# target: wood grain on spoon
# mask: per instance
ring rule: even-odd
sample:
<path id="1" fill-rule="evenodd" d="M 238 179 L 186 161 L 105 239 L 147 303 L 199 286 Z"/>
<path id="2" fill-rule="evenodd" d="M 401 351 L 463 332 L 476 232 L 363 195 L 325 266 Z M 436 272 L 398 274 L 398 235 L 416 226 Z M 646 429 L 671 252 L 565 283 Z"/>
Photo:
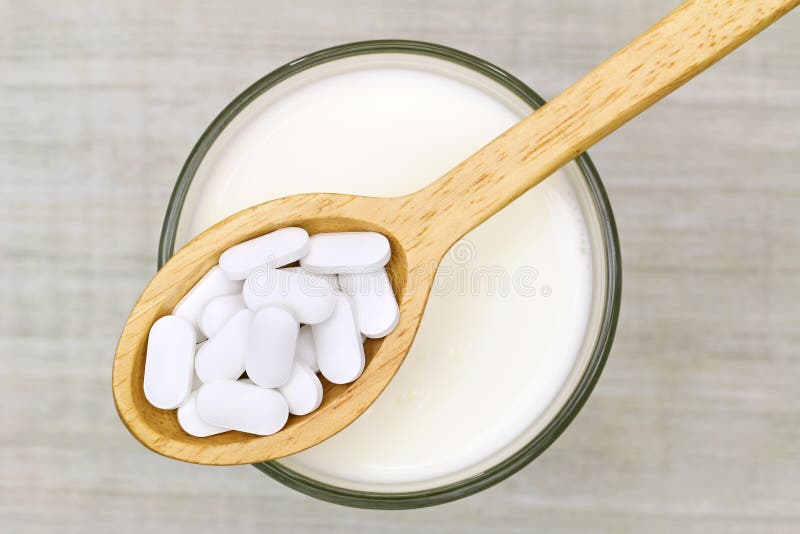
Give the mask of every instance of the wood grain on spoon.
<path id="1" fill-rule="evenodd" d="M 234 214 L 196 237 L 176 254 L 150 282 L 135 305 L 120 337 L 113 368 L 113 391 L 119 415 L 132 434 L 147 447 L 166 456 L 190 462 L 219 465 L 243 464 L 269 460 L 299 452 L 333 435 L 353 421 L 375 400 L 399 368 L 417 332 L 439 260 L 459 238 L 588 148 L 743 43 L 797 5 L 800 0 L 696 0 L 684 4 L 542 108 L 513 127 L 426 188 L 402 198 L 375 198 L 327 194 L 308 194 L 274 200 Z M 373 230 L 389 236 L 393 254 L 389 266 L 401 311 L 399 326 L 386 338 L 366 342 L 367 366 L 360 379 L 349 385 L 326 384 L 322 407 L 305 417 L 291 417 L 285 429 L 271 436 L 253 436 L 234 431 L 206 438 L 190 437 L 179 428 L 175 412 L 155 409 L 144 398 L 142 384 L 148 330 L 155 320 L 170 313 L 176 303 L 217 261 L 221 253 L 232 245 L 285 226 L 300 226 L 312 233 L 336 231 Z"/>

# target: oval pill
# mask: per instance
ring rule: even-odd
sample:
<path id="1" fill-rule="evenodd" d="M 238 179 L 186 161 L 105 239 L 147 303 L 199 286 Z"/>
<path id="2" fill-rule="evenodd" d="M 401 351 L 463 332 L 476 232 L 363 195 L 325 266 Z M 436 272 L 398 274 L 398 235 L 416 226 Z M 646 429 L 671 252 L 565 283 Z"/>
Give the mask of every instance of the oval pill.
<path id="1" fill-rule="evenodd" d="M 296 415 L 305 415 L 315 410 L 320 406 L 323 396 L 323 387 L 317 375 L 308 367 L 303 363 L 295 360 L 289 381 L 277 389 L 287 401 L 289 413 Z"/>
<path id="2" fill-rule="evenodd" d="M 309 248 L 309 237 L 305 229 L 294 227 L 286 227 L 231 247 L 220 256 L 219 265 L 229 279 L 244 280 L 256 268 L 263 265 L 275 268 L 281 267 L 297 261 L 307 253 Z"/>
<path id="3" fill-rule="evenodd" d="M 399 308 L 388 276 L 385 270 L 361 274 L 339 274 L 339 282 L 342 289 L 351 298 L 360 332 L 368 338 L 381 338 L 389 334 L 397 326 L 399 319 Z"/>
<path id="4" fill-rule="evenodd" d="M 320 372 L 315 350 L 313 336 L 310 325 L 305 325 L 300 327 L 295 352 L 295 361 L 299 361 L 303 363 L 315 373 Z"/>
<path id="5" fill-rule="evenodd" d="M 299 332 L 299 325 L 297 321 L 290 313 L 279 307 L 267 307 L 256 312 L 253 318 L 247 341 L 245 361 L 245 369 L 250 380 L 263 387 L 270 388 L 275 388 L 285 384 L 291 379 L 296 346 Z"/>
<path id="6" fill-rule="evenodd" d="M 375 232 L 344 232 L 340 233 L 324 233 L 312 235 L 310 239 L 309 251 L 300 261 L 301 266 L 313 269 L 320 273 L 330 274 L 371 272 L 383 268 L 387 263 L 391 255 L 391 248 L 388 239 L 382 234 Z"/>
<path id="7" fill-rule="evenodd" d="M 364 349 L 349 298 L 342 293 L 336 296 L 336 306 L 332 315 L 327 321 L 312 326 L 312 331 L 317 358 L 322 375 L 331 382 L 341 384 L 352 382 L 360 376 L 365 366 L 365 358 Z"/>
<path id="8" fill-rule="evenodd" d="M 250 274 L 244 284 L 243 293 L 244 302 L 251 309 L 255 311 L 268 306 L 282 306 L 291 313 L 297 321 L 306 324 L 314 324 L 324 321 L 332 314 L 336 302 L 335 295 L 329 284 L 313 276 L 302 276 L 298 273 L 286 270 L 259 267 Z"/>
<path id="9" fill-rule="evenodd" d="M 235 314 L 220 330 L 217 335 L 205 342 L 199 350 L 195 358 L 195 371 L 203 383 L 226 379 L 237 379 L 245 371 L 245 354 L 248 335 L 253 317 L 253 312 L 248 309 L 243 309 Z"/>
<path id="10" fill-rule="evenodd" d="M 200 317 L 199 326 L 202 333 L 206 336 L 210 338 L 217 334 L 221 327 L 234 315 L 245 308 L 244 300 L 240 292 L 235 294 L 219 296 L 211 299 L 205 307 Z"/>
<path id="11" fill-rule="evenodd" d="M 197 391 L 193 391 L 185 402 L 179 406 L 177 412 L 177 416 L 179 424 L 184 431 L 189 434 L 196 437 L 206 437 L 226 432 L 228 429 L 212 425 L 205 422 L 198 414 L 196 405 Z"/>
<path id="12" fill-rule="evenodd" d="M 242 282 L 231 280 L 225 276 L 219 266 L 214 266 L 195 284 L 173 308 L 172 314 L 188 321 L 200 333 L 199 327 L 200 317 L 204 309 L 211 299 L 223 295 L 228 295 L 242 292 Z"/>
<path id="13" fill-rule="evenodd" d="M 258 435 L 270 435 L 282 429 L 288 418 L 288 404 L 282 395 L 274 390 L 265 388 L 242 381 L 222 380 L 205 384 L 198 390 L 196 402 L 197 412 L 201 419 L 210 425 Z"/>
<path id="14" fill-rule="evenodd" d="M 193 375 L 192 371 L 196 342 L 196 332 L 190 323 L 179 317 L 169 315 L 159 319 L 154 323 L 149 332 L 146 353 L 143 388 L 146 399 L 155 407 L 163 409 L 175 409 L 190 395 Z"/>

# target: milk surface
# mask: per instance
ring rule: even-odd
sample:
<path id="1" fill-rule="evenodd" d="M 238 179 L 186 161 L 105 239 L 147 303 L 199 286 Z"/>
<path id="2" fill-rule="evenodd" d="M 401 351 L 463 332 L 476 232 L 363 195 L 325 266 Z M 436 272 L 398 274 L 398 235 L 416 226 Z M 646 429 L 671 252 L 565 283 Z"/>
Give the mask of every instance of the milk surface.
<path id="1" fill-rule="evenodd" d="M 325 482 L 358 489 L 397 491 L 430 487 L 476 474 L 517 450 L 558 408 L 553 399 L 563 398 L 565 385 L 575 368 L 587 328 L 593 293 L 593 264 L 586 219 L 569 176 L 562 169 L 466 236 L 443 260 L 416 341 L 398 373 L 378 400 L 354 423 L 325 442 L 281 461 L 292 469 Z M 265 93 L 229 126 L 206 156 L 196 176 L 182 215 L 178 245 L 228 214 L 269 199 L 303 192 L 330 192 L 391 197 L 412 192 L 428 184 L 527 114 L 525 105 L 496 84 L 465 69 L 438 60 L 389 54 L 340 61 L 312 69 Z"/>

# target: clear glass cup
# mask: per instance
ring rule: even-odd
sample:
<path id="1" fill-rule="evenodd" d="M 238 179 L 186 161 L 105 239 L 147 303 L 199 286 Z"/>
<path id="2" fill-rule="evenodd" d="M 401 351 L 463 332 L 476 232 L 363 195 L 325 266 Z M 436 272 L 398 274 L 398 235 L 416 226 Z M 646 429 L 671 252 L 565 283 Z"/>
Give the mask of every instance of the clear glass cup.
<path id="1" fill-rule="evenodd" d="M 593 307 L 583 345 L 572 371 L 549 408 L 511 449 L 496 454 L 480 472 L 467 473 L 453 481 L 433 487 L 395 491 L 378 491 L 329 483 L 290 467 L 280 460 L 256 464 L 256 468 L 287 486 L 319 499 L 344 505 L 367 508 L 396 509 L 424 507 L 459 499 L 487 488 L 510 476 L 533 460 L 555 441 L 576 415 L 587 399 L 599 377 L 610 349 L 619 312 L 621 277 L 619 246 L 612 210 L 598 174 L 587 154 L 583 154 L 564 168 L 578 195 L 587 224 L 593 259 L 594 287 Z M 181 171 L 169 202 L 159 243 L 158 266 L 163 265 L 173 253 L 176 243 L 187 240 L 186 230 L 179 225 L 185 204 L 193 202 L 192 182 L 203 160 L 230 123 L 250 104 L 267 91 L 280 91 L 284 81 L 322 66 L 329 67 L 339 60 L 366 55 L 379 59 L 381 54 L 407 54 L 411 57 L 434 58 L 439 65 L 451 65 L 470 72 L 472 83 L 500 86 L 520 103 L 534 110 L 544 104 L 543 99 L 518 79 L 494 65 L 472 55 L 439 45 L 415 41 L 381 40 L 346 44 L 313 53 L 286 64 L 256 82 L 239 95 L 218 115 L 196 143 Z"/>

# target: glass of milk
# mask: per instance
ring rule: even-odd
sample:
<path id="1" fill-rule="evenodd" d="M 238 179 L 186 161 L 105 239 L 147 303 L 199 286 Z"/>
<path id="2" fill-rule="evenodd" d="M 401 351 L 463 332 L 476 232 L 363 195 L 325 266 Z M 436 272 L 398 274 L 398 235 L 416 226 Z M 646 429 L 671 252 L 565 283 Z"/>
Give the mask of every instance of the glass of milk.
<path id="1" fill-rule="evenodd" d="M 584 154 L 468 234 L 444 257 L 415 343 L 393 381 L 363 416 L 329 440 L 293 456 L 255 466 L 266 474 L 299 491 L 336 503 L 373 508 L 407 508 L 433 505 L 475 493 L 513 474 L 545 450 L 572 420 L 594 387 L 609 351 L 618 313 L 621 283 L 618 244 L 611 208 L 590 158 Z M 248 206 L 283 196 L 307 192 L 330 192 L 377 196 L 400 196 L 424 187 L 540 105 L 544 101 L 519 80 L 486 61 L 446 47 L 411 41 L 371 41 L 340 46 L 317 52 L 287 64 L 253 84 L 227 106 L 202 135 L 183 168 L 168 207 L 159 252 L 159 265 L 192 237 L 219 220 Z"/>

